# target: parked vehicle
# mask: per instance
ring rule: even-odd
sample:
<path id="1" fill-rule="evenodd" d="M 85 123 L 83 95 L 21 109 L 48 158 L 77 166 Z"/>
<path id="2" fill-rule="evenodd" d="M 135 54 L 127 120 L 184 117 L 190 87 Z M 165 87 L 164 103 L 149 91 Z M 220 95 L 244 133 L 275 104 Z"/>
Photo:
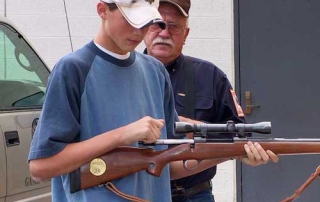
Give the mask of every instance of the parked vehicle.
<path id="1" fill-rule="evenodd" d="M 50 180 L 43 182 L 36 182 L 31 179 L 27 159 L 31 142 L 43 104 L 47 81 L 50 72 L 45 63 L 23 35 L 7 18 L 0 16 L 0 134 L 3 136 L 0 139 L 0 202 L 22 201 L 39 202 L 51 201 L 51 193 Z"/>

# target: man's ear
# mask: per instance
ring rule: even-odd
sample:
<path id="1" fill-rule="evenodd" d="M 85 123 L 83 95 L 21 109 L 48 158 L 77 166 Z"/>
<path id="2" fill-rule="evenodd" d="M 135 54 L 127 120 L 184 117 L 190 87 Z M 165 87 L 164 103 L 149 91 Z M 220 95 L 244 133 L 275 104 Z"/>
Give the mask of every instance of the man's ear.
<path id="1" fill-rule="evenodd" d="M 97 5 L 97 12 L 100 17 L 104 19 L 107 17 L 107 13 L 111 11 L 109 9 L 108 7 L 105 3 L 101 2 L 100 1 Z"/>
<path id="2" fill-rule="evenodd" d="M 184 37 L 184 44 L 185 46 L 185 42 L 188 36 L 190 29 L 188 26 L 185 30 Z"/>

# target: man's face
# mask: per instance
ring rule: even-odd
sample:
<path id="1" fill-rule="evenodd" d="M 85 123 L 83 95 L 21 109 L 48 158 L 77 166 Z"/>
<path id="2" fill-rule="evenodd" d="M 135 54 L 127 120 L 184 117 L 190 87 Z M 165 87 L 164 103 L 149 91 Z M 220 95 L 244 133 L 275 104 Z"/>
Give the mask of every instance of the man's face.
<path id="1" fill-rule="evenodd" d="M 169 3 L 161 3 L 159 7 L 159 11 L 162 16 L 163 20 L 167 23 L 167 28 L 159 32 L 152 31 L 151 27 L 147 33 L 144 39 L 147 49 L 148 54 L 153 56 L 160 60 L 164 65 L 166 65 L 174 60 L 179 56 L 181 52 L 190 28 L 186 28 L 187 24 L 187 18 L 183 16 L 180 12 L 176 7 Z M 171 28 L 177 30 L 179 26 L 181 29 L 181 33 L 170 33 Z"/>

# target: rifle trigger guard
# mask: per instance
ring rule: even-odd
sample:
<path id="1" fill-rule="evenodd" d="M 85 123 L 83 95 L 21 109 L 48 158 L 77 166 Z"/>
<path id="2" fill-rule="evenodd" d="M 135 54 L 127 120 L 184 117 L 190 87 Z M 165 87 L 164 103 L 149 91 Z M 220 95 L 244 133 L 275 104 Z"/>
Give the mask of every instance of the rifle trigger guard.
<path id="1" fill-rule="evenodd" d="M 197 169 L 202 160 L 197 159 L 196 162 L 197 160 L 197 165 L 196 165 L 193 167 L 189 168 L 187 164 L 188 162 L 189 161 L 191 160 L 183 160 L 183 165 L 186 170 L 191 171 L 196 169 L 196 167 Z"/>

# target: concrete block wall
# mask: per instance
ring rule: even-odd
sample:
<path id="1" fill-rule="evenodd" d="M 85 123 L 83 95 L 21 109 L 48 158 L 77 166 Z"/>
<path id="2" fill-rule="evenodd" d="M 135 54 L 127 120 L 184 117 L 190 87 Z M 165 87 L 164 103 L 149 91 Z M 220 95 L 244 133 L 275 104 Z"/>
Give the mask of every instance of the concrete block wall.
<path id="1" fill-rule="evenodd" d="M 59 58 L 71 51 L 78 49 L 93 38 L 99 26 L 99 19 L 96 14 L 95 5 L 100 0 L 49 0 L 45 1 L 41 0 L 0 0 L 0 15 L 9 18 L 25 35 L 37 50 L 50 68 L 52 68 Z M 192 6 L 190 12 L 190 19 L 189 24 L 191 29 L 187 41 L 183 50 L 184 54 L 198 57 L 213 62 L 225 72 L 232 83 L 234 83 L 233 50 L 233 0 L 192 0 Z M 229 161 L 218 166 L 217 174 L 213 181 L 213 192 L 217 202 L 229 202 L 236 201 L 235 166 L 235 161 Z M 137 50 L 142 51 L 144 47 L 143 43 L 138 46 Z"/>

